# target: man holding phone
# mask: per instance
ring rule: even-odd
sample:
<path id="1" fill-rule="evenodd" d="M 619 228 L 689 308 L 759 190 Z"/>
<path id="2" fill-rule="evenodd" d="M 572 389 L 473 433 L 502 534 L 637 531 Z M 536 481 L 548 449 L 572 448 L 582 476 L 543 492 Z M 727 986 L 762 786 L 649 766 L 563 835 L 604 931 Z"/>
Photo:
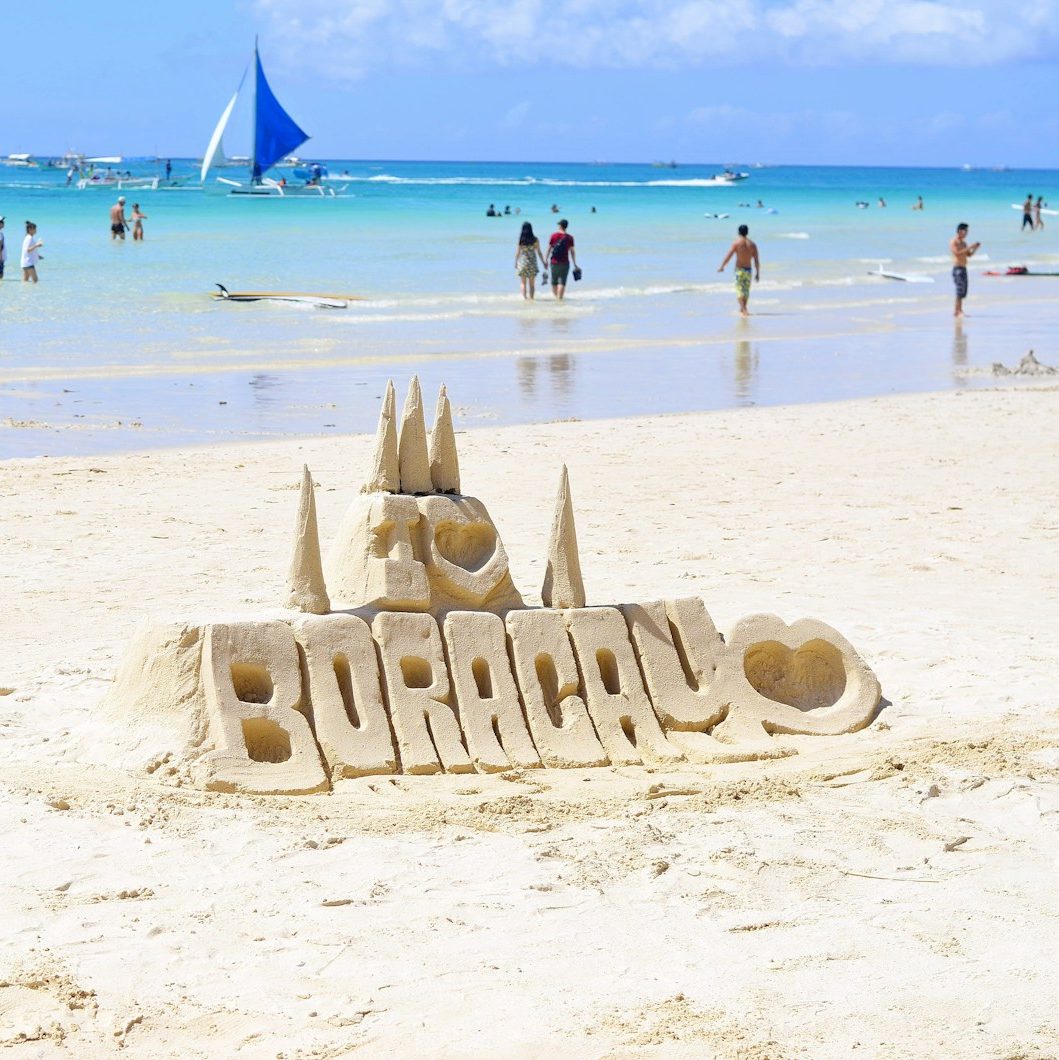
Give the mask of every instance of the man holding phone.
<path id="1" fill-rule="evenodd" d="M 968 278 L 967 265 L 968 261 L 980 248 L 980 242 L 967 244 L 966 237 L 970 227 L 966 222 L 962 222 L 957 225 L 955 237 L 950 241 L 950 249 L 954 262 L 952 273 L 956 291 L 954 316 L 958 318 L 963 316 L 962 304 L 968 293 Z"/>

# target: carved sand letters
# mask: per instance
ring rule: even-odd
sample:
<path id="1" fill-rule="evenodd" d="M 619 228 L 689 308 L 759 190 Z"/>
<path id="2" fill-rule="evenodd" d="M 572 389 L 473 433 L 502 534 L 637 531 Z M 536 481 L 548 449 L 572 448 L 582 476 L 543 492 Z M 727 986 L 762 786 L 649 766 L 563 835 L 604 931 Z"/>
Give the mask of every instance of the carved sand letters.
<path id="1" fill-rule="evenodd" d="M 388 773 L 422 774 L 721 761 L 795 753 L 780 737 L 849 734 L 871 723 L 881 698 L 879 681 L 849 643 L 830 626 L 811 618 L 788 625 L 773 615 L 750 615 L 722 638 L 701 600 L 686 599 L 586 608 L 568 474 L 564 466 L 550 534 L 541 608 L 529 606 L 514 583 L 502 539 L 483 502 L 461 492 L 461 474 L 449 400 L 443 387 L 428 437 L 419 382 L 414 379 L 398 427 L 393 384 L 386 389 L 368 482 L 350 505 L 322 564 L 312 477 L 303 469 L 284 618 L 211 624 L 167 623 L 139 630 L 110 696 L 127 715 L 182 718 L 191 775 L 206 789 L 272 794 L 301 794 L 328 790 L 335 781 Z"/>

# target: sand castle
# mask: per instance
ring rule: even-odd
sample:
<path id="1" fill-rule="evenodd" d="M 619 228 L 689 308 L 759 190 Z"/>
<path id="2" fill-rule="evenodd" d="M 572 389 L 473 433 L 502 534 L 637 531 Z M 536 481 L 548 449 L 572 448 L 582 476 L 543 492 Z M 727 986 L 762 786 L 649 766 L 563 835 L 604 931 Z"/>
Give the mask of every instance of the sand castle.
<path id="1" fill-rule="evenodd" d="M 386 389 L 368 482 L 350 505 L 324 559 L 321 552 L 312 476 L 303 468 L 286 608 L 269 615 L 201 623 L 147 623 L 139 629 L 108 696 L 108 708 L 132 724 L 148 728 L 202 789 L 267 794 L 302 794 L 329 790 L 334 780 L 377 774 L 422 774 L 752 759 L 794 752 L 774 739 L 779 735 L 840 735 L 868 726 L 881 702 L 876 675 L 838 632 L 814 618 L 787 624 L 769 613 L 747 616 L 723 638 L 698 598 L 586 607 L 568 473 L 562 469 L 539 608 L 526 603 L 512 579 L 503 542 L 483 502 L 463 493 L 448 396 L 442 387 L 429 437 L 418 379 L 413 379 L 399 424 L 393 384 Z"/>

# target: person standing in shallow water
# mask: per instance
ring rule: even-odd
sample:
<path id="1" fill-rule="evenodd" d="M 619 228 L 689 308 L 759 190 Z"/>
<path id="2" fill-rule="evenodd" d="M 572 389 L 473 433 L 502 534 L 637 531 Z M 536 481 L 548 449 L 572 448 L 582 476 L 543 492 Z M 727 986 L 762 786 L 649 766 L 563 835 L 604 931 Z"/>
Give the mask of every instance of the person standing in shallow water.
<path id="1" fill-rule="evenodd" d="M 1028 226 L 1032 232 L 1034 228 L 1033 207 L 1033 199 L 1032 194 L 1028 194 L 1023 204 L 1022 210 L 1023 214 L 1021 228 L 1023 232 Z"/>
<path id="2" fill-rule="evenodd" d="M 557 300 L 563 300 L 571 264 L 577 269 L 576 255 L 573 236 L 568 233 L 568 221 L 562 218 L 558 223 L 558 230 L 551 236 L 549 241 L 550 275 L 553 294 Z"/>
<path id="3" fill-rule="evenodd" d="M 523 222 L 516 250 L 515 261 L 515 269 L 521 281 L 521 292 L 524 299 L 533 300 L 535 296 L 535 286 L 538 257 L 543 268 L 547 270 L 547 263 L 541 250 L 539 242 L 534 233 L 530 222 Z"/>
<path id="4" fill-rule="evenodd" d="M 132 213 L 132 237 L 134 241 L 143 241 L 144 237 L 143 221 L 149 217 L 140 210 L 139 204 L 133 204 Z"/>
<path id="5" fill-rule="evenodd" d="M 110 227 L 112 240 L 119 239 L 124 241 L 125 237 L 125 231 L 129 227 L 125 212 L 125 196 L 120 196 L 117 201 L 110 209 Z"/>
<path id="6" fill-rule="evenodd" d="M 749 227 L 745 224 L 738 227 L 738 236 L 731 246 L 717 271 L 723 273 L 731 257 L 735 256 L 735 284 L 740 314 L 744 317 L 748 316 L 748 301 L 750 294 L 752 277 L 755 283 L 760 280 L 760 265 L 757 245 L 748 237 Z"/>
<path id="7" fill-rule="evenodd" d="M 26 235 L 22 244 L 21 259 L 21 264 L 24 282 L 38 283 L 38 278 L 36 268 L 37 263 L 43 257 L 39 252 L 40 248 L 45 244 L 37 238 L 37 226 L 31 221 L 26 221 Z"/>
<path id="8" fill-rule="evenodd" d="M 952 271 L 955 288 L 955 305 L 954 316 L 958 319 L 963 316 L 962 304 L 968 293 L 968 278 L 967 265 L 968 261 L 978 250 L 981 244 L 978 242 L 968 245 L 965 240 L 969 227 L 967 223 L 961 222 L 957 227 L 955 236 L 950 242 L 950 250 L 952 254 L 954 263 Z"/>

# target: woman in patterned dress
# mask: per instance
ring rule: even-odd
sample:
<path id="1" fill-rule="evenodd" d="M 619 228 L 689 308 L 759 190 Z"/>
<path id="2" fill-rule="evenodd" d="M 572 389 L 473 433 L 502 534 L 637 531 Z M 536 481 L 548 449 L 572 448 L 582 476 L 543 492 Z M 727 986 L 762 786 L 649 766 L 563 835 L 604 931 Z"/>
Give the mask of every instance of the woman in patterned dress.
<path id="1" fill-rule="evenodd" d="M 515 263 L 515 269 L 521 281 L 521 292 L 524 299 L 534 300 L 535 292 L 535 282 L 537 271 L 537 258 L 546 269 L 547 264 L 537 239 L 529 222 L 523 222 L 516 250 Z"/>

